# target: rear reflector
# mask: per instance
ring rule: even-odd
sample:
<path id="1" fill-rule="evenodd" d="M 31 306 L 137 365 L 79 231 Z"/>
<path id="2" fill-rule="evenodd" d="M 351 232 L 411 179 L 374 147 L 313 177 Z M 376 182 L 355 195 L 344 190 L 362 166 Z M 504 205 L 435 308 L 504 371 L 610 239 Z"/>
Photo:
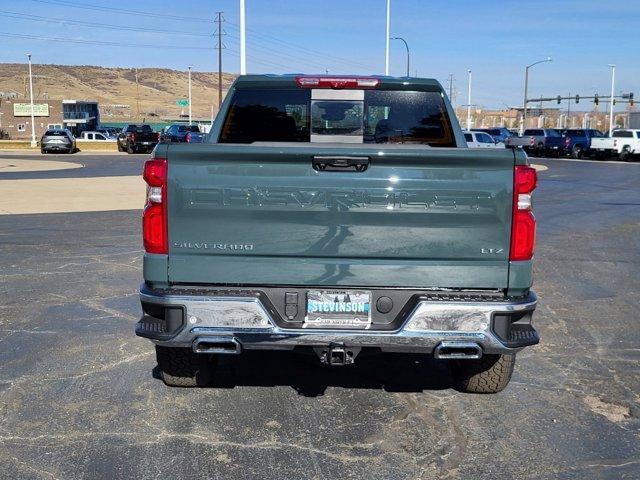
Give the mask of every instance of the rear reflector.
<path id="1" fill-rule="evenodd" d="M 531 210 L 532 206 L 531 199 L 531 194 L 537 185 L 537 174 L 535 169 L 529 166 L 516 166 L 514 173 L 514 188 L 512 228 L 511 236 L 510 261 L 523 261 L 530 260 L 533 256 L 535 243 L 536 229 L 536 221 Z"/>
<path id="2" fill-rule="evenodd" d="M 167 217 L 167 164 L 166 159 L 154 158 L 145 162 L 143 177 L 147 185 L 147 201 L 143 213 L 143 242 L 146 253 L 163 254 L 168 254 Z"/>
<path id="3" fill-rule="evenodd" d="M 296 83 L 303 88 L 320 88 L 343 89 L 365 89 L 376 88 L 381 81 L 377 78 L 351 77 L 329 77 L 307 76 L 296 76 Z"/>

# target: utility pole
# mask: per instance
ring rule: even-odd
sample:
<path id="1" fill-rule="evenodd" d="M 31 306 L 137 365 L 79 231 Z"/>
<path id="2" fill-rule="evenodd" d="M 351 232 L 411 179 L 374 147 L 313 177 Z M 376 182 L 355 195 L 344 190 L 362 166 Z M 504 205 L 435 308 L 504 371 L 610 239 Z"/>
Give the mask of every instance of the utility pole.
<path id="1" fill-rule="evenodd" d="M 455 79 L 454 76 L 454 74 L 450 74 L 449 77 L 449 98 L 452 103 L 453 103 L 453 83 Z"/>
<path id="2" fill-rule="evenodd" d="M 240 66 L 240 75 L 246 75 L 247 71 L 246 62 L 246 37 L 245 4 L 245 0 L 240 0 L 240 61 L 241 65 Z"/>
<path id="3" fill-rule="evenodd" d="M 224 21 L 223 16 L 223 12 L 217 12 L 216 14 L 217 16 L 216 21 L 218 25 L 218 42 L 217 46 L 218 52 L 218 110 L 220 109 L 222 101 L 222 51 L 223 47 L 222 40 L 222 22 Z M 245 67 L 246 70 L 246 64 Z"/>
<path id="4" fill-rule="evenodd" d="M 136 111 L 137 113 L 136 118 L 138 122 L 140 119 L 140 107 L 139 86 L 138 73 L 138 69 L 136 66 L 135 71 L 136 91 Z"/>
<path id="5" fill-rule="evenodd" d="M 468 91 L 467 112 L 467 123 L 466 121 L 467 130 L 471 130 L 471 104 L 472 74 L 472 70 L 468 69 Z"/>
<path id="6" fill-rule="evenodd" d="M 31 148 L 34 148 L 38 145 L 36 141 L 36 131 L 35 116 L 33 110 L 33 75 L 31 75 L 31 54 L 27 52 L 27 57 L 29 60 L 29 96 L 31 100 Z"/>
<path id="7" fill-rule="evenodd" d="M 31 54 L 27 54 L 28 57 L 29 71 L 30 99 L 31 117 L 31 148 L 35 148 L 37 145 L 35 134 L 34 106 L 33 95 L 33 84 L 32 75 Z"/>
<path id="8" fill-rule="evenodd" d="M 615 85 L 615 72 L 616 66 L 612 64 L 607 65 L 612 69 L 611 93 L 610 102 L 610 108 L 609 131 L 609 137 L 611 137 L 613 132 L 614 124 L 614 107 Z"/>
<path id="9" fill-rule="evenodd" d="M 192 91 L 191 74 L 192 66 L 188 66 L 188 100 L 189 106 L 188 104 L 189 110 L 189 125 L 192 125 Z"/>
<path id="10" fill-rule="evenodd" d="M 385 61 L 385 75 L 388 76 L 389 74 L 389 60 L 390 38 L 390 18 L 391 4 L 391 0 L 387 0 L 386 15 L 386 38 Z"/>

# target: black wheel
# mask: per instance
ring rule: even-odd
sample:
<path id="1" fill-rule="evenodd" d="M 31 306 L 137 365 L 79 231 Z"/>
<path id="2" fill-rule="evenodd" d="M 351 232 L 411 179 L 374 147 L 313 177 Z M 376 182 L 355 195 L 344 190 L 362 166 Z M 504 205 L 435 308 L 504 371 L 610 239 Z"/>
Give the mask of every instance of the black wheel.
<path id="1" fill-rule="evenodd" d="M 127 152 L 128 154 L 132 154 L 136 153 L 136 151 L 134 147 L 132 145 L 128 144 L 127 147 Z"/>
<path id="2" fill-rule="evenodd" d="M 189 348 L 156 346 L 156 357 L 162 380 L 167 386 L 178 387 L 202 387 L 211 383 L 215 366 L 215 357 L 204 354 L 196 354 Z"/>
<path id="3" fill-rule="evenodd" d="M 470 393 L 497 393 L 503 390 L 508 384 L 510 380 L 514 369 L 516 356 L 515 354 L 507 354 L 503 355 L 484 355 L 480 360 L 460 360 L 454 366 L 454 372 L 457 389 L 460 391 Z"/>
<path id="4" fill-rule="evenodd" d="M 580 159 L 583 158 L 584 154 L 582 147 L 579 145 L 577 145 L 573 147 L 571 154 L 572 158 L 576 159 Z"/>
<path id="5" fill-rule="evenodd" d="M 619 155 L 619 160 L 628 162 L 631 161 L 632 157 L 628 146 L 625 146 Z"/>
<path id="6" fill-rule="evenodd" d="M 117 148 L 118 152 L 124 152 L 125 150 L 121 145 L 119 141 L 117 141 Z"/>
<path id="7" fill-rule="evenodd" d="M 40 148 L 41 154 L 45 154 L 47 153 L 45 149 L 41 148 L 41 150 Z"/>

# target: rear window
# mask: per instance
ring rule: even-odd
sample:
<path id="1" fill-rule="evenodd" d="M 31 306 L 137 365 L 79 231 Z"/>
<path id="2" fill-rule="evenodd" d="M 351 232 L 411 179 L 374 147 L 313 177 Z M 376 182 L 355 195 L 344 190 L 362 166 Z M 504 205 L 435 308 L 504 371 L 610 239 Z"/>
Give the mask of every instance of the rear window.
<path id="1" fill-rule="evenodd" d="M 614 131 L 612 135 L 612 137 L 619 138 L 633 138 L 633 132 L 631 131 Z"/>
<path id="2" fill-rule="evenodd" d="M 47 130 L 44 135 L 47 136 L 64 136 L 66 137 L 67 135 L 65 131 L 57 130 Z"/>
<path id="3" fill-rule="evenodd" d="M 468 142 L 473 142 L 473 138 L 472 134 L 468 133 L 464 133 L 465 139 Z"/>
<path id="4" fill-rule="evenodd" d="M 525 130 L 523 135 L 526 136 L 543 136 L 544 134 L 542 130 L 528 129 L 530 130 Z"/>
<path id="5" fill-rule="evenodd" d="M 311 90 L 301 89 L 241 89 L 236 91 L 223 125 L 219 141 L 225 143 L 282 142 L 310 142 L 312 134 L 330 140 L 331 136 L 342 137 L 347 136 L 365 143 L 414 143 L 445 147 L 455 147 L 453 132 L 443 99 L 437 92 L 365 90 L 363 100 L 311 100 Z"/>
<path id="6" fill-rule="evenodd" d="M 127 131 L 130 132 L 141 133 L 145 133 L 152 132 L 151 126 L 147 125 L 130 125 L 127 127 Z"/>
<path id="7" fill-rule="evenodd" d="M 583 137 L 586 135 L 584 130 L 567 130 L 565 133 L 570 136 Z"/>

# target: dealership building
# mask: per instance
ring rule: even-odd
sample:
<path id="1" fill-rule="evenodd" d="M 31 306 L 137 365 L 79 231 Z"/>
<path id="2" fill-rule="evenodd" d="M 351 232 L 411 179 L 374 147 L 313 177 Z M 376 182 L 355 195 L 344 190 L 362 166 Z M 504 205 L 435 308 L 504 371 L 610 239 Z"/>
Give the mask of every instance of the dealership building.
<path id="1" fill-rule="evenodd" d="M 36 140 L 39 140 L 46 130 L 52 128 L 68 128 L 76 137 L 83 131 L 97 129 L 100 123 L 99 107 L 97 102 L 74 100 L 36 100 L 33 107 Z M 21 140 L 27 140 L 31 138 L 31 106 L 28 100 L 15 98 L 9 99 L 0 99 L 0 136 L 4 135 L 10 139 Z"/>

